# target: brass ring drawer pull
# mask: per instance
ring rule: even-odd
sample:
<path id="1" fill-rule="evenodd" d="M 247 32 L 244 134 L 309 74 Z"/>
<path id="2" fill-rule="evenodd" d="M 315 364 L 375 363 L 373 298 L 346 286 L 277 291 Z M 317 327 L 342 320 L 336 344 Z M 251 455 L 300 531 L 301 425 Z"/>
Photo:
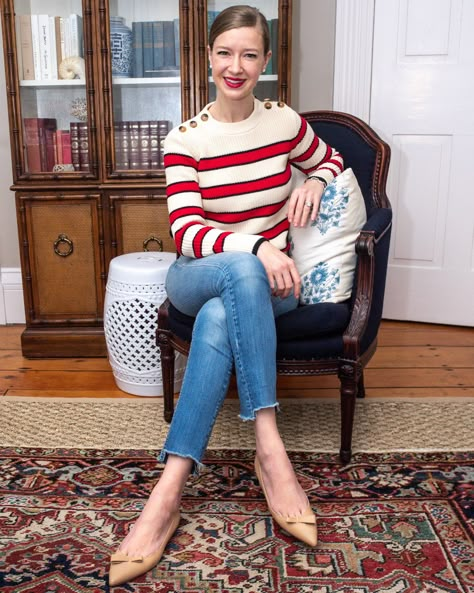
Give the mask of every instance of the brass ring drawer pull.
<path id="1" fill-rule="evenodd" d="M 150 242 L 154 242 L 157 243 L 158 247 L 158 251 L 162 252 L 163 250 L 163 244 L 162 240 L 152 235 L 151 236 L 144 240 L 143 243 L 143 249 L 145 252 L 149 251 L 148 246 Z"/>
<path id="2" fill-rule="evenodd" d="M 66 257 L 72 254 L 74 249 L 73 242 L 64 234 L 60 234 L 57 239 L 54 243 L 54 250 L 57 255 L 61 257 Z"/>

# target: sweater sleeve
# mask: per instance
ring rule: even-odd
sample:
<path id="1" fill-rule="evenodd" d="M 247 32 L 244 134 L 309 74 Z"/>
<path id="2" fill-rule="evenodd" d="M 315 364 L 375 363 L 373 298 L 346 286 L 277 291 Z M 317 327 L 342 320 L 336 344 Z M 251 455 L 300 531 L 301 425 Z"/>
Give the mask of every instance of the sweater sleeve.
<path id="1" fill-rule="evenodd" d="M 207 223 L 198 180 L 198 163 L 187 144 L 182 140 L 182 135 L 175 129 L 169 133 L 165 141 L 164 152 L 164 160 L 167 188 L 167 201 L 170 220 L 171 233 L 174 239 L 178 254 L 194 258 L 199 258 L 226 251 L 235 251 L 255 253 L 262 239 L 260 236 L 221 230 Z"/>
<path id="2" fill-rule="evenodd" d="M 295 118 L 298 129 L 298 131 L 293 141 L 290 156 L 290 163 L 309 176 L 316 176 L 322 178 L 328 184 L 339 174 L 343 171 L 344 167 L 343 158 L 341 154 L 327 144 L 319 137 L 315 134 L 312 128 L 305 119 L 295 112 Z"/>

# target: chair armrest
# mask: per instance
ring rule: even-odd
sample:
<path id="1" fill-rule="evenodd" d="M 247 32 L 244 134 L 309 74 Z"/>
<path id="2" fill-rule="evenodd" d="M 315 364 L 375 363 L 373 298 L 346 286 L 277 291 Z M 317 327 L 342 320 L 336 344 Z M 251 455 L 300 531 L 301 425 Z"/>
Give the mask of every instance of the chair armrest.
<path id="1" fill-rule="evenodd" d="M 344 350 L 344 358 L 355 360 L 370 347 L 377 335 L 382 313 L 392 221 L 392 211 L 388 208 L 380 208 L 373 211 L 363 228 L 356 242 L 356 251 L 358 258 L 351 301 L 351 318 L 343 336 Z"/>

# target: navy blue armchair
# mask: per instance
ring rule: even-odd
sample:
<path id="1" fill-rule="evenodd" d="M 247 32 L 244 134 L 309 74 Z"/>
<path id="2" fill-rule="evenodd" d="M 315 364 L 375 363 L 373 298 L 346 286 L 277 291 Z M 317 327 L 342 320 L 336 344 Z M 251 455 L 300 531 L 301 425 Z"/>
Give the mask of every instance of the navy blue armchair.
<path id="1" fill-rule="evenodd" d="M 382 313 L 392 220 L 392 210 L 385 191 L 390 158 L 390 148 L 365 122 L 347 113 L 328 111 L 315 111 L 302 114 L 318 135 L 343 155 L 345 167 L 353 169 L 365 199 L 367 221 L 356 242 L 357 263 L 351 299 L 343 303 L 324 303 L 304 305 L 279 317 L 276 322 L 278 343 L 277 350 L 277 372 L 282 375 L 315 376 L 335 374 L 340 380 L 341 430 L 340 460 L 345 464 L 350 461 L 353 423 L 356 397 L 365 397 L 363 373 L 365 367 L 375 352 Z M 180 313 L 167 299 L 159 309 L 157 336 L 157 343 L 160 348 L 164 396 L 164 417 L 167 422 L 171 421 L 174 409 L 174 351 L 188 354 L 194 319 Z"/>

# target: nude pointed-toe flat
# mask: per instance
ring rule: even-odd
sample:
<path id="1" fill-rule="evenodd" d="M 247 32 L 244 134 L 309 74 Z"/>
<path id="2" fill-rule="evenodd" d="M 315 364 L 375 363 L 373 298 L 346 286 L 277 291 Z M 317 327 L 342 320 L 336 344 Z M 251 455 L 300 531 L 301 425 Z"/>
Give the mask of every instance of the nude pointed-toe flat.
<path id="1" fill-rule="evenodd" d="M 154 568 L 159 562 L 168 543 L 177 528 L 180 521 L 180 513 L 178 511 L 172 515 L 169 527 L 159 548 L 155 553 L 144 557 L 131 557 L 119 551 L 111 555 L 109 574 L 109 586 L 115 586 L 120 585 L 130 581 Z"/>
<path id="2" fill-rule="evenodd" d="M 316 517 L 309 504 L 303 513 L 297 516 L 293 516 L 286 517 L 273 510 L 270 504 L 263 481 L 260 463 L 257 457 L 255 459 L 255 469 L 257 477 L 267 502 L 268 507 L 273 518 L 279 526 L 295 537 L 308 545 L 313 547 L 317 545 L 317 534 Z"/>

